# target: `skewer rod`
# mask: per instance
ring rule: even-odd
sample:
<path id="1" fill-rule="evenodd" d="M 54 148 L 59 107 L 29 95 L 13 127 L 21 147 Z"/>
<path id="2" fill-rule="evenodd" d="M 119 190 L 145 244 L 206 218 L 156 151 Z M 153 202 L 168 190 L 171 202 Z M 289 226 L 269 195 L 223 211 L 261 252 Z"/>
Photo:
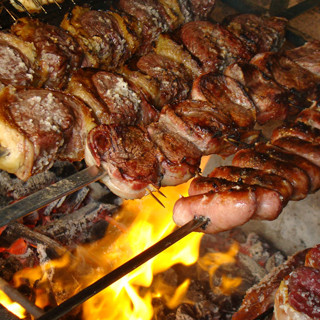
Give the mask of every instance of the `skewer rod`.
<path id="1" fill-rule="evenodd" d="M 203 217 L 195 218 L 167 236 L 141 253 L 114 270 L 109 273 L 73 296 L 59 305 L 38 318 L 36 320 L 56 320 L 65 315 L 70 311 L 115 282 L 124 276 L 166 249 L 193 231 L 201 227 L 203 227 L 208 223 L 208 219 Z"/>
<path id="2" fill-rule="evenodd" d="M 91 183 L 100 179 L 107 173 L 104 170 L 95 166 L 92 166 L 74 174 L 69 177 L 36 192 L 23 199 L 1 209 L 0 210 L 0 227 L 6 225 L 35 211 L 64 196 L 72 193 Z"/>

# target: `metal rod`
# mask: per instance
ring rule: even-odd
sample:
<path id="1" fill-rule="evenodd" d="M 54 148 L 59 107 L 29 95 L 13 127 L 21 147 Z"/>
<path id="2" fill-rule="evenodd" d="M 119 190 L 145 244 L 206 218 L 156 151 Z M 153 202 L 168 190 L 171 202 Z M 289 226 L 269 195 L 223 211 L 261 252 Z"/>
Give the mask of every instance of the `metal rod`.
<path id="1" fill-rule="evenodd" d="M 43 315 L 44 311 L 36 306 L 20 293 L 17 289 L 13 288 L 10 284 L 5 281 L 4 279 L 0 278 L 0 290 L 2 290 L 11 300 L 16 302 L 20 304 L 28 313 L 35 317 L 39 317 Z"/>
<path id="2" fill-rule="evenodd" d="M 193 231 L 201 227 L 204 227 L 209 221 L 207 218 L 202 217 L 196 218 L 186 224 L 158 242 L 133 258 L 111 272 L 98 280 L 73 296 L 59 305 L 38 318 L 36 320 L 56 320 L 67 314 L 70 311 L 115 282 L 124 276 L 166 249 Z"/>
<path id="3" fill-rule="evenodd" d="M 35 211 L 64 196 L 72 193 L 91 183 L 100 179 L 107 173 L 104 170 L 95 166 L 91 166 L 71 176 L 34 193 L 27 197 L 10 205 L 0 209 L 0 227 L 6 225 Z"/>

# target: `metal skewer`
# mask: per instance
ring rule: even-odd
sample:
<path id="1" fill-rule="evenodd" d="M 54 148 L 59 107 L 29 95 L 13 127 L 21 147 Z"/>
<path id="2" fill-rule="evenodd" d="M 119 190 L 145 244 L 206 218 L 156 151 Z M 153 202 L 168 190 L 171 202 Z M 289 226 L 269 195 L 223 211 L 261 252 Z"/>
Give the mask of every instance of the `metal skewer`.
<path id="1" fill-rule="evenodd" d="M 35 211 L 64 196 L 72 193 L 91 183 L 100 179 L 106 174 L 106 171 L 96 166 L 91 166 L 71 176 L 34 193 L 25 198 L 5 207 L 0 209 L 0 227 L 6 225 Z"/>
<path id="2" fill-rule="evenodd" d="M 124 276 L 166 249 L 193 231 L 206 225 L 210 220 L 204 217 L 194 218 L 194 219 L 172 233 L 155 244 L 122 265 L 103 277 L 87 287 L 59 305 L 38 318 L 36 320 L 54 320 L 59 319 L 70 311 L 78 306 L 93 296 L 109 286 Z"/>

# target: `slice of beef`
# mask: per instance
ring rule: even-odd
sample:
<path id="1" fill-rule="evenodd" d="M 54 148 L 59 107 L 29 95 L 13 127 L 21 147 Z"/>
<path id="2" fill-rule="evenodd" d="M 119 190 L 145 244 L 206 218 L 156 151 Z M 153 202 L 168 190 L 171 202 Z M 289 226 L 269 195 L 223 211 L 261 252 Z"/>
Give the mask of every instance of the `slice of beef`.
<path id="1" fill-rule="evenodd" d="M 224 136 L 233 131 L 232 121 L 218 110 L 212 104 L 202 101 L 186 100 L 174 105 L 164 107 L 161 112 L 159 121 L 164 123 L 173 130 L 177 130 L 180 136 L 195 144 L 200 151 L 205 155 L 216 154 L 222 149 L 223 145 L 229 143 L 224 140 Z"/>
<path id="2" fill-rule="evenodd" d="M 214 71 L 212 72 L 221 71 L 230 64 L 236 61 L 248 61 L 252 56 L 246 46 L 233 34 L 221 25 L 212 23 L 208 21 L 193 21 L 184 25 L 181 30 L 181 39 L 186 47 L 202 64 L 203 71 L 205 72 Z"/>
<path id="3" fill-rule="evenodd" d="M 37 52 L 37 62 L 40 69 L 39 73 L 39 86 L 43 86 L 47 88 L 60 89 L 65 86 L 71 73 L 80 67 L 83 59 L 83 52 L 73 36 L 66 31 L 58 27 L 41 22 L 37 19 L 33 19 L 25 17 L 16 21 L 11 28 L 12 32 L 25 41 L 33 43 Z"/>
<path id="4" fill-rule="evenodd" d="M 306 69 L 311 72 L 317 76 L 320 76 L 320 41 L 316 40 L 312 40 L 314 41 L 307 42 L 303 45 L 286 51 L 285 52 L 284 54 L 293 61 L 303 68 Z"/>
<path id="5" fill-rule="evenodd" d="M 90 10 L 90 8 L 75 6 L 71 12 L 65 16 L 61 24 L 61 27 L 68 31 L 74 36 L 84 52 L 85 57 L 82 66 L 85 67 L 99 67 L 108 70 L 113 70 L 120 65 L 124 63 L 132 54 L 122 33 L 122 31 L 115 16 L 105 11 Z"/>
<path id="6" fill-rule="evenodd" d="M 10 85 L 17 86 L 28 86 L 35 85 L 37 80 L 35 76 L 36 66 L 36 50 L 32 44 L 22 40 L 12 34 L 7 32 L 1 31 L 0 34 L 0 58 L 1 62 L 0 67 L 0 83 L 4 86 Z"/>
<path id="7" fill-rule="evenodd" d="M 158 81 L 160 90 L 159 105 L 161 107 L 167 104 L 182 100 L 187 98 L 191 88 L 191 83 L 192 79 L 186 69 L 180 64 L 176 62 L 171 59 L 155 53 L 150 53 L 140 58 L 138 62 L 137 61 L 137 66 L 140 70 Z"/>
<path id="8" fill-rule="evenodd" d="M 192 98 L 198 100 L 207 101 L 213 104 L 216 109 L 227 117 L 230 117 L 231 119 L 237 127 L 251 128 L 255 124 L 256 118 L 256 108 L 252 101 L 247 94 L 243 86 L 237 81 L 230 77 L 222 75 L 217 75 L 211 72 L 201 76 L 194 81 L 192 91 Z"/>
<path id="9" fill-rule="evenodd" d="M 251 50 L 253 54 L 262 52 L 277 51 L 281 48 L 285 40 L 285 30 L 288 22 L 285 18 L 262 16 L 251 14 L 240 14 L 238 15 L 230 16 L 225 19 L 223 23 L 227 29 L 241 39 Z"/>
<path id="10" fill-rule="evenodd" d="M 202 153 L 195 145 L 182 137 L 179 133 L 178 128 L 173 131 L 163 122 L 156 122 L 149 125 L 147 129 L 151 139 L 161 152 L 158 157 L 162 170 L 163 177 L 161 183 L 163 186 L 172 185 L 177 185 L 186 182 L 198 172 Z"/>
<path id="11" fill-rule="evenodd" d="M 62 160 L 79 161 L 83 159 L 84 153 L 85 142 L 87 134 L 95 125 L 88 109 L 84 104 L 75 98 L 61 92 L 42 89 L 31 89 L 29 90 L 21 90 L 16 92 L 5 90 L 2 92 L 0 100 L 1 112 L 1 140 L 0 145 L 7 151 L 0 161 L 2 169 L 15 174 L 22 180 L 26 180 L 31 175 L 45 170 L 51 167 L 56 160 Z"/>
<path id="12" fill-rule="evenodd" d="M 244 63 L 240 64 L 236 63 L 229 66 L 225 71 L 225 75 L 226 75 L 240 82 L 246 89 L 246 91 L 256 106 L 256 116 L 258 124 L 264 124 L 274 119 L 281 120 L 286 119 L 288 112 L 288 95 L 286 90 L 278 85 L 273 79 L 269 77 L 255 66 L 249 63 Z"/>
<path id="13" fill-rule="evenodd" d="M 306 107 L 310 105 L 306 104 L 307 99 L 311 100 L 317 97 L 319 93 L 319 78 L 309 71 L 303 68 L 293 61 L 281 54 L 273 53 L 262 53 L 257 55 L 251 59 L 250 63 L 254 64 L 266 74 L 273 79 L 280 85 L 289 91 L 291 95 L 295 96 L 298 104 L 300 104 L 300 108 L 304 106 Z"/>
<path id="14" fill-rule="evenodd" d="M 149 138 L 147 133 L 144 129 L 137 126 L 105 125 L 100 125 L 89 132 L 86 153 L 86 161 L 88 165 L 100 165 L 106 170 L 107 176 L 101 180 L 109 187 L 112 192 L 121 197 L 129 199 L 133 199 L 142 197 L 147 193 L 146 189 L 150 184 L 159 187 L 161 179 L 160 168 L 157 156 L 158 152 L 157 148 Z"/>

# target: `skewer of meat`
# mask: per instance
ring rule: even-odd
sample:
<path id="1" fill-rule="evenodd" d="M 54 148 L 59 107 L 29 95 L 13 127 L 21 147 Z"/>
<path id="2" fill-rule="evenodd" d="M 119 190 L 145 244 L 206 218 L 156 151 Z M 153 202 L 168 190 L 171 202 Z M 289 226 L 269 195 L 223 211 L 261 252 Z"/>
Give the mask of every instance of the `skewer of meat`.
<path id="1" fill-rule="evenodd" d="M 182 224 L 192 216 L 203 215 L 210 217 L 211 222 L 205 231 L 209 233 L 223 231 L 244 223 L 251 219 L 258 219 L 271 220 L 275 219 L 289 200 L 299 200 L 304 198 L 310 193 L 316 192 L 319 188 L 320 169 L 319 164 L 315 159 L 319 158 L 318 144 L 317 127 L 299 121 L 304 121 L 306 110 L 297 116 L 293 124 L 280 127 L 274 130 L 271 143 L 258 143 L 253 148 L 243 149 L 237 152 L 234 157 L 231 166 L 217 168 L 206 178 L 197 178 L 191 183 L 189 197 L 179 199 L 175 204 L 173 218 L 178 225 Z M 227 190 L 216 188 L 221 180 L 226 180 L 233 184 Z M 263 193 L 265 200 L 257 194 L 257 186 L 265 189 Z M 319 109 L 315 103 L 310 109 L 313 113 L 319 113 Z M 304 147 L 308 144 L 312 145 L 314 157 L 310 157 L 309 147 Z M 274 198 L 268 197 L 270 190 L 276 192 L 280 200 L 273 194 Z M 292 139 L 299 140 L 300 144 L 296 145 L 292 143 Z M 278 176 L 278 181 L 273 180 L 274 175 Z M 288 189 L 288 182 L 293 189 Z M 262 206 L 266 211 L 261 211 Z"/>

